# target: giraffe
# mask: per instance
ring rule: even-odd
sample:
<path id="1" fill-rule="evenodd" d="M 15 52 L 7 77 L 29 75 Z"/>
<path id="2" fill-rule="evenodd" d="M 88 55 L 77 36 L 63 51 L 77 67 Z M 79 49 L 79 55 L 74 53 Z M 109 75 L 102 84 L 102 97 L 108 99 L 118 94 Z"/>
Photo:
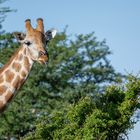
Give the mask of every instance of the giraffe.
<path id="1" fill-rule="evenodd" d="M 15 33 L 15 36 L 18 41 L 19 41 L 20 45 L 19 49 L 18 49 L 8 62 L 0 69 L 0 113 L 2 113 L 11 100 L 16 94 L 17 92 L 27 79 L 29 75 L 31 69 L 35 61 L 36 61 L 42 64 L 46 64 L 48 61 L 48 54 L 46 50 L 45 51 L 45 47 L 49 40 L 53 38 L 56 34 L 56 30 L 54 29 L 50 30 L 45 33 L 44 30 L 43 19 L 39 18 L 38 20 L 37 18 L 37 26 L 35 30 L 33 27 L 32 27 L 30 19 L 25 20 L 26 34 L 20 33 Z"/>

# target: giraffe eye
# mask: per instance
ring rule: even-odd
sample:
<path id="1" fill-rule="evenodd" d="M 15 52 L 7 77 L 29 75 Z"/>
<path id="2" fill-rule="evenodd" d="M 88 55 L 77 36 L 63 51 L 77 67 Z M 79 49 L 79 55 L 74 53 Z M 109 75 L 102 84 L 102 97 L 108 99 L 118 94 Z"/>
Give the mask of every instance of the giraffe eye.
<path id="1" fill-rule="evenodd" d="M 29 41 L 25 41 L 24 44 L 27 44 L 25 45 L 30 46 L 32 43 Z"/>

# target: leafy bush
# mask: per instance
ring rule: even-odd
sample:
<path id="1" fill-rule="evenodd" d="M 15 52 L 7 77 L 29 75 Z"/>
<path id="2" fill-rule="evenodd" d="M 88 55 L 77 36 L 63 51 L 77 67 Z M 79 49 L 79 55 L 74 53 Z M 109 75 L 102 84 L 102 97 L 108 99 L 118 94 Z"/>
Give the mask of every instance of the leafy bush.
<path id="1" fill-rule="evenodd" d="M 40 139 L 45 140 L 59 140 L 59 139 L 63 140 L 67 139 L 68 140 L 81 140 L 79 139 L 88 140 L 95 140 L 99 139 L 103 140 L 107 139 L 108 140 L 114 140 L 121 139 L 122 134 L 123 134 L 127 135 L 127 131 L 131 128 L 132 128 L 135 123 L 135 121 L 131 119 L 134 113 L 139 107 L 139 99 L 138 97 L 140 89 L 140 80 L 135 78 L 131 76 L 130 78 L 129 76 L 129 81 L 125 86 L 121 86 L 117 85 L 109 86 L 102 95 L 100 93 L 100 100 L 99 98 L 100 103 L 95 100 L 91 99 L 90 97 L 86 97 L 82 99 L 77 103 L 66 107 L 64 110 L 60 111 L 55 110 L 54 112 L 49 115 L 44 116 L 41 120 L 44 120 L 40 123 L 36 125 L 36 130 L 24 138 L 24 140 L 36 140 Z"/>

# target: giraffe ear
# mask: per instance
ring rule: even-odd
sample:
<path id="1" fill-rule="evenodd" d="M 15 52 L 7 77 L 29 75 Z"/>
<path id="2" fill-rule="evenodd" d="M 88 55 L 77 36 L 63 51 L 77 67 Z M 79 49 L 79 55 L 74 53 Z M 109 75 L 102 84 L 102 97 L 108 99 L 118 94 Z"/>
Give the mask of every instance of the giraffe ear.
<path id="1" fill-rule="evenodd" d="M 57 30 L 55 29 L 50 29 L 52 30 L 48 30 L 45 34 L 46 43 L 47 43 L 56 36 Z"/>
<path id="2" fill-rule="evenodd" d="M 23 33 L 19 32 L 15 32 L 13 33 L 14 37 L 18 40 L 17 41 L 21 43 L 22 41 L 23 43 L 23 39 L 24 40 L 26 35 Z"/>

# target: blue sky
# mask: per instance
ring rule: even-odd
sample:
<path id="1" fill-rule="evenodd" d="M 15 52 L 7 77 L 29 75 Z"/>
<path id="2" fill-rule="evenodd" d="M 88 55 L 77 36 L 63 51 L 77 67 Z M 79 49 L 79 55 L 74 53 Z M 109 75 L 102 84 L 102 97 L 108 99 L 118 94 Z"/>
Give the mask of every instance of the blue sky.
<path id="1" fill-rule="evenodd" d="M 3 22 L 3 27 L 7 32 L 18 31 L 25 31 L 24 24 L 25 19 L 30 18 L 34 26 L 36 25 L 36 19 L 41 16 L 44 20 L 46 30 L 53 27 L 56 28 L 61 32 L 67 24 L 68 26 L 68 33 L 73 35 L 82 33 L 84 34 L 89 33 L 94 31 L 99 41 L 100 40 L 107 39 L 107 44 L 110 48 L 113 53 L 109 58 L 112 64 L 117 71 L 124 73 L 131 73 L 138 74 L 140 71 L 140 64 L 139 60 L 140 56 L 140 47 L 139 43 L 140 39 L 140 0 L 103 0 L 68 0 L 10 0 L 3 4 L 3 6 L 9 6 L 14 9 L 18 9 L 16 13 L 9 13 L 4 23 Z M 138 140 L 140 136 L 139 129 L 140 131 L 140 122 L 135 127 L 134 132 L 133 130 L 129 136 L 130 140 Z"/>

